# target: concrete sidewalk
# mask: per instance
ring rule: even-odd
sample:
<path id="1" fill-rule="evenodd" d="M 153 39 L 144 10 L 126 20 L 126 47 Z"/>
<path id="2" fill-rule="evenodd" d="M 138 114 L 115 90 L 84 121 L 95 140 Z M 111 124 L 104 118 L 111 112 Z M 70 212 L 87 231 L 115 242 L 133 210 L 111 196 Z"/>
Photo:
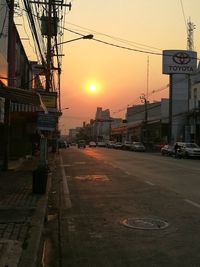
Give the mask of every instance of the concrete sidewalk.
<path id="1" fill-rule="evenodd" d="M 0 267 L 10 266 L 11 267 L 25 267 L 38 266 L 37 260 L 40 247 L 40 241 L 46 214 L 48 196 L 48 192 L 50 187 L 51 175 L 48 175 L 47 186 L 47 190 L 45 194 L 32 194 L 32 183 L 33 177 L 32 173 L 37 167 L 38 158 L 36 158 L 23 160 L 15 161 L 9 163 L 9 170 L 5 172 L 0 171 Z M 53 160 L 53 153 L 50 157 L 49 161 Z"/>

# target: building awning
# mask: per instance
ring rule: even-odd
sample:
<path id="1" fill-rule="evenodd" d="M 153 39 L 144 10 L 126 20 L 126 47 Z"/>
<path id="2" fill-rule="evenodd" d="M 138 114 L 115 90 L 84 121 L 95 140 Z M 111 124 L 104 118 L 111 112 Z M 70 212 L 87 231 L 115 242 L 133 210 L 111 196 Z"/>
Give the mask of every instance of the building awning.
<path id="1" fill-rule="evenodd" d="M 15 102 L 27 104 L 31 104 L 35 106 L 43 106 L 43 104 L 41 100 L 40 94 L 36 92 L 32 91 L 25 90 L 13 87 L 0 86 L 0 97 L 4 98 L 9 99 L 13 102 Z"/>

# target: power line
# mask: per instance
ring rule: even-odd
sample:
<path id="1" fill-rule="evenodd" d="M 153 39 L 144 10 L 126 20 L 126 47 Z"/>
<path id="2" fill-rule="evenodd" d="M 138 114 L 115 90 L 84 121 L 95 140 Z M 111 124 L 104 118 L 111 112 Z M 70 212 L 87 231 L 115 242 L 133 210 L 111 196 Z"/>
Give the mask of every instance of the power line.
<path id="1" fill-rule="evenodd" d="M 159 56 L 163 56 L 163 53 L 147 51 L 147 50 L 140 49 L 136 49 L 124 46 L 119 45 L 105 41 L 95 38 L 94 38 L 91 40 L 107 45 L 118 48 L 131 51 L 136 52 L 142 53 L 145 54 L 149 54 Z M 69 28 L 63 28 L 66 30 L 73 33 L 78 35 L 80 36 L 84 36 L 84 35 L 73 30 L 67 29 Z M 172 54 L 169 54 L 165 55 L 165 57 L 171 57 L 174 55 Z M 195 59 L 199 60 L 199 58 L 197 57 L 190 57 L 191 59 Z"/>
<path id="2" fill-rule="evenodd" d="M 154 95 L 152 94 L 158 93 L 169 88 L 169 84 L 166 84 L 166 85 L 159 88 L 151 91 L 148 95 L 149 96 Z M 127 108 L 127 106 L 129 107 L 130 106 L 136 105 L 138 102 L 139 101 L 135 102 L 132 104 L 130 104 L 125 107 L 116 111 L 113 112 L 113 114 L 119 113 L 126 110 Z M 174 82 L 174 84 L 177 84 L 184 81 L 190 79 L 187 77 L 185 78 L 183 78 L 178 81 Z M 139 99 L 138 97 L 137 99 Z"/>
<path id="3" fill-rule="evenodd" d="M 68 22 L 68 24 L 82 29 L 86 31 L 83 31 L 88 33 L 88 32 L 100 35 L 107 37 L 108 37 L 117 41 L 119 41 L 125 43 L 129 45 L 136 46 L 144 47 L 152 49 L 161 51 L 162 49 L 151 46 L 144 44 L 142 44 L 140 43 L 127 40 L 120 37 L 117 37 L 107 34 L 95 31 L 88 28 L 83 27 L 75 24 L 71 23 Z"/>
<path id="4" fill-rule="evenodd" d="M 185 14 L 182 0 L 180 0 L 181 7 L 183 16 L 186 29 L 186 33 L 187 31 L 187 23 Z"/>
<path id="5" fill-rule="evenodd" d="M 157 55 L 162 56 L 164 54 L 157 52 L 153 52 L 140 49 L 131 48 L 124 46 L 119 45 L 105 41 L 98 39 L 94 38 L 91 40 L 97 41 L 97 42 L 105 44 L 111 46 L 127 50 L 137 52 L 148 54 Z M 67 28 L 63 28 L 66 30 L 75 34 L 82 36 L 84 36 L 84 35 L 75 31 L 71 30 Z"/>

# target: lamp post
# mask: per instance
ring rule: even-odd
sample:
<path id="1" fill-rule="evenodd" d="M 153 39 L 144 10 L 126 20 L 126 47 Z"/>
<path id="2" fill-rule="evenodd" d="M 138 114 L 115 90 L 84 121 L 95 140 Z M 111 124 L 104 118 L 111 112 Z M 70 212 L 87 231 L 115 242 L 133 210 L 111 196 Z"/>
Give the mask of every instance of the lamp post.
<path id="1" fill-rule="evenodd" d="M 148 117 L 148 113 L 147 108 L 148 102 L 144 94 L 143 93 L 141 97 L 140 95 L 141 102 L 144 103 L 144 114 L 145 112 L 144 117 L 144 127 L 142 135 L 143 141 L 146 141 L 144 142 L 148 143 L 148 129 L 147 125 Z"/>
<path id="2" fill-rule="evenodd" d="M 67 107 L 60 110 L 61 111 L 69 109 L 69 107 Z"/>
<path id="3" fill-rule="evenodd" d="M 87 35 L 86 35 L 73 39 L 59 43 L 56 44 L 57 46 L 63 44 L 75 41 L 82 39 L 93 39 L 94 36 L 91 34 Z"/>
<path id="4" fill-rule="evenodd" d="M 54 48 L 60 45 L 72 42 L 83 39 L 93 39 L 94 36 L 91 34 L 87 34 L 89 35 L 84 35 L 80 37 L 73 39 L 58 43 L 56 43 L 53 47 L 52 52 L 53 50 L 53 56 L 57 56 L 58 57 L 58 49 L 56 49 L 57 53 L 57 54 L 54 54 Z M 59 62 L 58 63 L 58 69 L 57 67 L 58 72 L 59 86 L 58 90 L 59 94 L 59 109 L 60 109 L 61 105 L 60 106 L 61 101 L 60 100 L 61 96 L 60 89 L 60 82 L 61 70 Z M 59 111 L 60 115 L 62 115 L 62 110 L 60 110 Z M 69 108 L 64 108 L 67 109 Z"/>

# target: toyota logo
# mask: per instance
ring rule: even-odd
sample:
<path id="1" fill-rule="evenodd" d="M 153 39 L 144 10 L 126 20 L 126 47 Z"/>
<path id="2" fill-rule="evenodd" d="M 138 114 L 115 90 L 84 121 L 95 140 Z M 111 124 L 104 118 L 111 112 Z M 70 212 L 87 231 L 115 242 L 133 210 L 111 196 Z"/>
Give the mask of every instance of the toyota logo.
<path id="1" fill-rule="evenodd" d="M 190 56 L 186 53 L 182 52 L 179 52 L 174 55 L 173 56 L 173 61 L 178 64 L 182 65 L 184 64 L 188 64 L 191 60 Z"/>

